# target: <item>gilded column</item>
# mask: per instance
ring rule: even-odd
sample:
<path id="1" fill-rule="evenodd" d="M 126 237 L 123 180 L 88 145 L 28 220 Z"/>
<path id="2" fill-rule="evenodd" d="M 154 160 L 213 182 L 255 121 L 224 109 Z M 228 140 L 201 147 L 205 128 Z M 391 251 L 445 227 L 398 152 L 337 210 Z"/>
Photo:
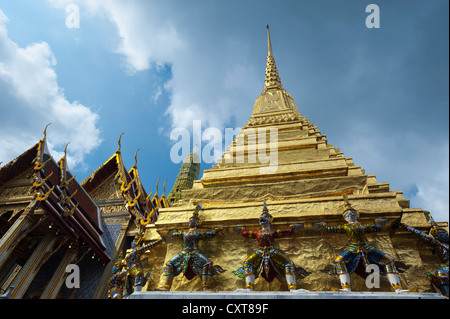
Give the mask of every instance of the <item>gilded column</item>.
<path id="1" fill-rule="evenodd" d="M 0 240 L 0 269 L 4 264 L 8 257 L 20 241 L 29 231 L 34 224 L 32 214 L 36 207 L 36 202 L 32 201 L 27 208 L 18 218 L 14 223 L 3 236 Z"/>
<path id="2" fill-rule="evenodd" d="M 67 250 L 62 259 L 57 269 L 48 283 L 39 299 L 55 299 L 61 288 L 65 280 L 66 275 L 67 277 L 66 268 L 67 266 L 72 263 L 78 254 L 78 248 L 74 248 L 72 247 Z"/>
<path id="3" fill-rule="evenodd" d="M 12 285 L 14 288 L 11 299 L 21 299 L 25 294 L 28 288 L 45 260 L 47 259 L 48 255 L 56 242 L 57 238 L 54 234 L 48 233 L 40 242 L 33 252 L 20 272 Z"/>

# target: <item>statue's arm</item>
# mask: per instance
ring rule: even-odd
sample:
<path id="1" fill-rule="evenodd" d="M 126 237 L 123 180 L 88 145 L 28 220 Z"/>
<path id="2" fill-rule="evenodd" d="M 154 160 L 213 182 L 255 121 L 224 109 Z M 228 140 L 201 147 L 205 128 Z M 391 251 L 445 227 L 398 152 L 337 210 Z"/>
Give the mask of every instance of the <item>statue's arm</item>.
<path id="1" fill-rule="evenodd" d="M 142 253 L 154 247 L 163 242 L 165 242 L 165 238 L 164 237 L 160 238 L 162 239 L 156 240 L 148 244 L 144 245 L 140 248 L 137 250 Z"/>
<path id="2" fill-rule="evenodd" d="M 438 245 L 439 243 L 434 237 L 427 234 L 415 228 L 403 223 L 400 222 L 395 224 L 392 227 L 393 229 L 400 228 L 405 230 L 411 233 L 432 245 Z"/>
<path id="3" fill-rule="evenodd" d="M 312 224 L 312 225 L 316 230 L 320 230 L 323 229 L 329 232 L 338 233 L 346 232 L 345 231 L 342 225 L 336 226 L 329 226 L 324 222 L 317 222 Z"/>
<path id="4" fill-rule="evenodd" d="M 278 230 L 276 232 L 278 237 L 287 236 L 291 234 L 293 234 L 291 233 L 297 230 L 300 230 L 304 228 L 304 225 L 300 223 L 290 224 L 289 228 Z"/>
<path id="5" fill-rule="evenodd" d="M 382 230 L 382 225 L 378 224 L 365 224 L 363 225 L 364 229 L 364 232 L 370 233 L 371 232 L 378 232 Z"/>
<path id="6" fill-rule="evenodd" d="M 244 226 L 238 226 L 233 228 L 233 231 L 245 237 L 250 238 L 256 238 L 257 234 L 257 232 L 251 231 L 246 230 Z"/>
<path id="7" fill-rule="evenodd" d="M 201 232 L 201 237 L 204 238 L 213 238 L 219 231 L 218 227 L 213 230 L 209 231 Z"/>

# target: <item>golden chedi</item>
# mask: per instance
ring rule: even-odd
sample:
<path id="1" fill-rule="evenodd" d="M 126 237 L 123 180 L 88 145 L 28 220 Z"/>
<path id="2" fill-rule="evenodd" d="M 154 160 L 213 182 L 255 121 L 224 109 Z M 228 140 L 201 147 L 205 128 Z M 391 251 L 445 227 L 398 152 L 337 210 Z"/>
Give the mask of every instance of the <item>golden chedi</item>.
<path id="1" fill-rule="evenodd" d="M 199 249 L 215 263 L 223 266 L 226 271 L 219 276 L 214 276 L 211 286 L 217 286 L 225 292 L 245 288 L 245 280 L 232 273 L 241 267 L 248 256 L 254 252 L 255 242 L 233 231 L 238 226 L 250 231 L 259 230 L 258 220 L 265 200 L 273 218 L 272 229 L 284 229 L 295 224 L 303 224 L 304 228 L 287 237 L 277 238 L 276 248 L 283 252 L 295 265 L 300 265 L 311 273 L 305 278 L 297 281 L 297 288 L 315 291 L 328 291 L 341 288 L 339 278 L 328 275 L 328 267 L 347 244 L 346 236 L 313 229 L 312 224 L 321 221 L 331 227 L 343 224 L 342 213 L 345 206 L 342 195 L 346 194 L 353 207 L 358 213 L 360 224 L 374 224 L 376 219 L 386 219 L 386 224 L 382 231 L 366 234 L 369 243 L 400 263 L 398 267 L 400 284 L 406 289 L 417 288 L 421 292 L 436 292 L 424 274 L 437 268 L 440 262 L 432 253 L 432 249 L 422 244 L 406 231 L 390 229 L 393 224 L 400 222 L 427 233 L 432 228 L 426 217 L 427 212 L 419 208 L 410 208 L 408 199 L 403 198 L 403 192 L 391 190 L 388 183 L 379 183 L 374 175 L 367 175 L 364 170 L 327 141 L 326 137 L 304 116 L 300 113 L 291 95 L 283 88 L 273 55 L 269 31 L 267 27 L 268 49 L 264 89 L 255 102 L 252 115 L 215 166 L 203 172 L 201 179 L 194 181 L 192 189 L 182 191 L 182 199 L 177 206 L 161 209 L 157 223 L 146 226 L 145 240 L 156 240 L 161 234 L 186 228 L 194 207 L 201 202 L 203 208 L 198 225 L 199 230 L 219 228 L 219 234 L 207 241 L 200 243 Z M 167 235 L 165 248 L 157 251 L 159 255 L 147 265 L 146 271 L 151 271 L 151 278 L 143 290 L 152 290 L 163 285 L 160 273 L 166 262 L 181 250 L 183 243 Z M 288 291 L 286 280 L 274 280 L 270 282 L 257 277 L 254 284 L 254 291 Z M 171 290 L 182 291 L 202 291 L 202 280 L 181 278 L 172 284 Z M 352 276 L 352 291 L 369 291 L 363 278 Z M 392 288 L 387 276 L 381 276 L 380 288 L 371 290 L 391 292 Z"/>

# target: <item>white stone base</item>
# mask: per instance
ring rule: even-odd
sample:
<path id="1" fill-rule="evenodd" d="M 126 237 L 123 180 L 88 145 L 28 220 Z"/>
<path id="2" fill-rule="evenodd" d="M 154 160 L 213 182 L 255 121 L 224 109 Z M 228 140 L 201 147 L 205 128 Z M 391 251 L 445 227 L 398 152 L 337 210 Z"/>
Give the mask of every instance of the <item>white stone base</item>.
<path id="1" fill-rule="evenodd" d="M 354 292 L 310 291 L 301 290 L 297 292 L 288 292 L 268 291 L 260 292 L 256 291 L 252 292 L 244 291 L 202 292 L 178 291 L 153 291 L 135 292 L 128 297 L 128 299 L 210 299 L 264 299 L 268 300 L 275 299 L 358 299 L 447 299 L 439 293 L 406 293 L 384 292 Z"/>

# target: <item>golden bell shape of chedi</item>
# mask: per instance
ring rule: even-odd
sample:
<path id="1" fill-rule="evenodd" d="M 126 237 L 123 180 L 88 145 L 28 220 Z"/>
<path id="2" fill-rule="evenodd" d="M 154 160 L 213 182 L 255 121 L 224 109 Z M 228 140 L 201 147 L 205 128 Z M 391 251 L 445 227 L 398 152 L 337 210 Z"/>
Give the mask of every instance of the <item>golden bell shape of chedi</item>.
<path id="1" fill-rule="evenodd" d="M 427 217 L 428 212 L 418 208 L 410 208 L 408 199 L 403 198 L 403 192 L 391 190 L 389 184 L 378 182 L 375 176 L 366 174 L 364 170 L 327 141 L 326 137 L 304 116 L 300 113 L 291 95 L 283 89 L 273 54 L 270 35 L 267 27 L 268 49 L 264 89 L 255 102 L 252 115 L 215 166 L 204 171 L 200 180 L 195 180 L 191 189 L 183 190 L 180 205 L 161 209 L 157 223 L 146 227 L 145 240 L 157 240 L 161 234 L 185 228 L 195 206 L 201 202 L 203 208 L 199 223 L 199 229 L 220 229 L 220 236 L 209 239 L 200 249 L 217 264 L 222 265 L 226 271 L 219 276 L 212 278 L 211 286 L 219 286 L 222 291 L 230 291 L 245 288 L 245 280 L 232 273 L 243 266 L 244 261 L 255 248 L 255 242 L 233 231 L 237 227 L 244 227 L 248 231 L 260 230 L 259 219 L 264 199 L 273 218 L 271 222 L 272 229 L 287 229 L 290 225 L 303 224 L 304 228 L 287 237 L 281 237 L 277 239 L 275 248 L 283 252 L 292 263 L 304 267 L 311 274 L 296 283 L 298 289 L 317 291 L 328 291 L 342 287 L 338 276 L 330 276 L 329 268 L 339 251 L 343 250 L 349 242 L 345 236 L 323 230 L 317 231 L 311 225 L 316 222 L 323 222 L 330 227 L 346 224 L 341 211 L 345 208 L 344 193 L 358 214 L 358 222 L 362 224 L 374 224 L 376 219 L 386 220 L 382 231 L 366 233 L 367 241 L 388 256 L 395 258 L 400 283 L 404 289 L 418 288 L 420 292 L 436 292 L 425 275 L 427 271 L 434 272 L 440 263 L 439 258 L 432 258 L 429 247 L 417 245 L 417 239 L 409 232 L 403 229 L 391 230 L 393 224 L 400 222 L 428 234 L 432 226 Z M 159 273 L 167 262 L 180 251 L 183 243 L 167 235 L 165 249 L 158 250 L 159 255 L 152 253 L 154 260 L 146 270 L 152 273 L 151 281 L 155 287 L 146 286 L 143 290 L 151 290 L 164 286 L 164 278 Z M 252 288 L 256 291 L 288 291 L 288 283 L 282 278 L 270 282 L 257 277 Z M 181 278 L 172 283 L 171 291 L 202 291 L 202 280 Z M 352 291 L 370 291 L 363 278 L 351 273 Z M 381 276 L 379 291 L 392 292 L 393 288 L 386 276 Z M 439 226 L 448 227 L 443 221 Z"/>

